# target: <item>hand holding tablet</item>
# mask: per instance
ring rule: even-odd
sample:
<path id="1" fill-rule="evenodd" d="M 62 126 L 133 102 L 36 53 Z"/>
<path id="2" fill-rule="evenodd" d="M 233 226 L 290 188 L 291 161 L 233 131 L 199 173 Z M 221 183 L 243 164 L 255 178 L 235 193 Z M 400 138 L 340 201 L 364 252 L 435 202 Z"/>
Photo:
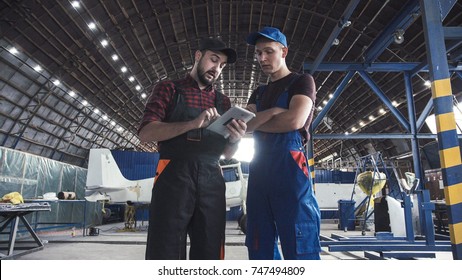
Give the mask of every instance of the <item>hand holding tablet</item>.
<path id="1" fill-rule="evenodd" d="M 226 126 L 228 124 L 234 119 L 243 121 L 247 123 L 250 120 L 255 117 L 255 114 L 245 109 L 238 107 L 231 107 L 231 108 L 207 127 L 206 129 L 210 130 L 216 133 L 221 134 L 224 138 L 228 138 L 230 134 Z"/>

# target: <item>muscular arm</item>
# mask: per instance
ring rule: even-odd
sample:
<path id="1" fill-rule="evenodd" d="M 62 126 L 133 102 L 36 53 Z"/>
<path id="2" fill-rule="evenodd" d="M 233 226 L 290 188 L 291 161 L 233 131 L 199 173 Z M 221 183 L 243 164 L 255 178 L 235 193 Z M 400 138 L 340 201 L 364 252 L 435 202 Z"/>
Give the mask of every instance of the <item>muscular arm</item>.
<path id="1" fill-rule="evenodd" d="M 256 130 L 273 133 L 282 133 L 291 131 L 299 129 L 303 127 L 311 111 L 313 105 L 313 101 L 309 97 L 302 95 L 294 95 L 291 100 L 289 105 L 289 109 L 285 111 L 275 115 L 267 121 L 260 125 Z"/>

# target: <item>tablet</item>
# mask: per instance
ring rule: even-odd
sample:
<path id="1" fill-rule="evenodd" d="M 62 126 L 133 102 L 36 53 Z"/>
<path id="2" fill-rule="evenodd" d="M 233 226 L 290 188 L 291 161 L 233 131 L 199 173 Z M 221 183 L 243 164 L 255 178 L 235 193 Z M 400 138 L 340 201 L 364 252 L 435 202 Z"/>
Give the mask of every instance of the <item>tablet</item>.
<path id="1" fill-rule="evenodd" d="M 226 126 L 228 124 L 234 119 L 238 120 L 242 120 L 246 123 L 256 116 L 255 114 L 247 110 L 240 107 L 232 107 L 221 116 L 211 123 L 206 129 L 210 130 L 216 133 L 221 134 L 224 138 L 228 138 L 230 134 Z"/>

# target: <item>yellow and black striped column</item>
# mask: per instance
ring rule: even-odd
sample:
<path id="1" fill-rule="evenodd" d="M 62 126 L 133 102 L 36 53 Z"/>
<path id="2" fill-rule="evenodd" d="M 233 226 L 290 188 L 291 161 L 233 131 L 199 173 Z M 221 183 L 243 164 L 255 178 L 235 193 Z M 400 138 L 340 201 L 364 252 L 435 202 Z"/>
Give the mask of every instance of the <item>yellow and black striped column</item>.
<path id="1" fill-rule="evenodd" d="M 427 55 L 429 66 L 429 72 L 432 83 L 432 96 L 437 127 L 439 152 L 448 216 L 453 258 L 458 260 L 462 259 L 462 171 L 461 156 L 456 127 L 456 123 L 453 110 L 453 99 L 444 38 L 444 30 L 442 24 L 442 17 L 440 13 L 440 1 L 426 0 L 420 0 L 426 45 Z"/>
<path id="2" fill-rule="evenodd" d="M 449 77 L 448 79 L 437 80 L 432 83 L 432 96 L 435 108 L 435 116 L 438 133 L 439 151 L 440 161 L 443 177 L 445 198 L 447 207 L 449 222 L 449 227 L 454 256 L 455 259 L 462 259 L 462 172 L 461 153 L 457 134 L 455 118 L 453 110 L 453 99 Z"/>

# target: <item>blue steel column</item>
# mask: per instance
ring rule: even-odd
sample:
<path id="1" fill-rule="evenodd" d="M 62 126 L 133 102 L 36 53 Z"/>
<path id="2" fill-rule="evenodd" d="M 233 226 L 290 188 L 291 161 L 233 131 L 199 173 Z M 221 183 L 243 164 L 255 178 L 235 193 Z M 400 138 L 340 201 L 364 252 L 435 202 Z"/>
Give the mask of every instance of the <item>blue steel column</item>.
<path id="1" fill-rule="evenodd" d="M 453 258 L 458 260 L 462 258 L 462 168 L 459 143 L 457 135 L 456 124 L 453 109 L 453 99 L 444 40 L 444 33 L 442 25 L 442 18 L 440 12 L 440 2 L 446 2 L 448 1 L 420 0 L 428 60 L 429 62 L 429 72 L 432 83 L 432 97 L 435 109 L 435 113 L 437 129 L 439 152 L 443 178 L 445 196 L 448 213 L 450 235 Z"/>
<path id="2" fill-rule="evenodd" d="M 431 209 L 429 206 L 430 201 L 423 199 L 427 196 L 422 193 L 425 192 L 429 192 L 421 187 L 424 180 L 421 164 L 420 153 L 417 135 L 418 129 L 416 121 L 414 101 L 412 90 L 411 72 L 406 71 L 404 74 L 404 78 L 407 102 L 408 114 L 410 127 L 410 131 L 412 136 L 411 140 L 412 152 L 415 176 L 420 179 L 419 185 L 416 189 L 417 197 L 417 201 L 414 201 L 413 207 L 418 207 L 421 231 L 426 237 L 427 245 L 435 245 L 434 226 Z M 406 208 L 405 210 L 406 226 L 409 218 L 406 214 Z M 407 235 L 408 239 L 409 235 Z"/>
<path id="3" fill-rule="evenodd" d="M 411 75 L 409 72 L 404 72 L 404 78 L 407 102 L 408 114 L 411 136 L 412 134 L 411 143 L 413 160 L 415 177 L 419 179 L 419 184 L 416 189 L 420 191 L 422 188 L 422 182 L 424 182 L 424 178 L 422 170 L 419 146 L 417 135 L 418 131 L 417 127 L 415 110 L 412 86 Z M 414 240 L 414 235 L 412 225 L 411 201 L 409 196 L 405 195 L 404 203 L 405 207 L 406 235 L 408 241 Z M 430 216 L 426 218 L 430 221 L 431 230 L 433 230 L 432 216 L 431 213 L 432 212 L 422 211 L 421 207 L 420 198 L 419 201 L 414 201 L 412 207 L 418 207 L 420 213 L 424 213 L 422 214 Z M 434 234 L 430 235 L 426 232 L 427 241 L 430 238 L 434 238 Z M 423 226 L 422 219 L 424 217 L 419 217 L 421 218 L 420 225 Z"/>
<path id="4" fill-rule="evenodd" d="M 418 189 L 420 189 L 424 180 L 422 170 L 420 153 L 417 135 L 418 131 L 417 126 L 414 102 L 412 86 L 410 73 L 405 71 L 404 76 L 405 87 L 407 100 L 408 115 L 410 127 L 410 131 L 412 135 L 411 142 L 415 176 L 421 180 L 419 184 Z"/>

